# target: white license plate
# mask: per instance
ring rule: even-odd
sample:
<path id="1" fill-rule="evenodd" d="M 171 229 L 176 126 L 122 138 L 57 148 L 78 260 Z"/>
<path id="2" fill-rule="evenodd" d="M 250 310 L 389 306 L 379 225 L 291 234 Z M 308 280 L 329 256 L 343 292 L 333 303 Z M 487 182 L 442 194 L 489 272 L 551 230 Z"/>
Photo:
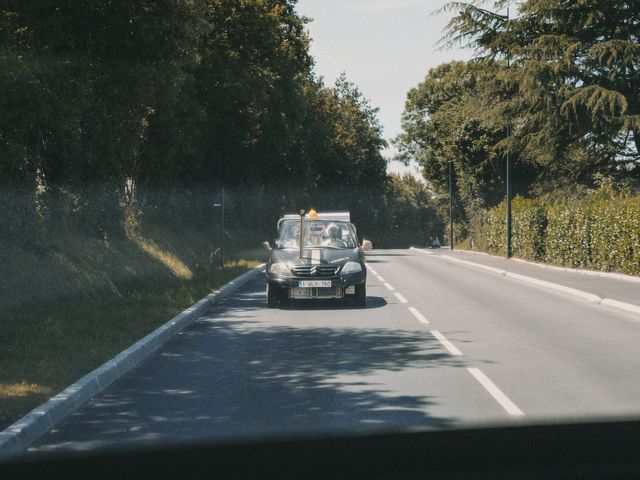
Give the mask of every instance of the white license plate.
<path id="1" fill-rule="evenodd" d="M 298 281 L 298 287 L 304 288 L 313 287 L 331 287 L 331 281 L 329 280 L 302 280 Z"/>

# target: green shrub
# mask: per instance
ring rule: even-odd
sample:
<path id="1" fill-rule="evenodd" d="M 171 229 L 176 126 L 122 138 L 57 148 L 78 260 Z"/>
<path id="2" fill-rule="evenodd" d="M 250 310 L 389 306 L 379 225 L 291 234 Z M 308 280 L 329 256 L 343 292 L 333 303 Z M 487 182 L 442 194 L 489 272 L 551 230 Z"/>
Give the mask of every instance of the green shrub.
<path id="1" fill-rule="evenodd" d="M 603 200 L 596 201 L 591 205 L 593 220 L 593 228 L 591 234 L 592 267 L 599 270 L 613 270 L 633 274 L 640 274 L 640 197 L 634 198 L 615 198 L 607 201 Z"/>
<path id="2" fill-rule="evenodd" d="M 607 271 L 615 271 L 636 275 L 640 274 L 640 198 L 613 193 L 610 189 L 605 188 L 583 201 L 572 201 L 550 205 L 541 201 L 516 197 L 512 203 L 512 253 L 517 257 L 580 268 L 586 268 Z M 476 247 L 494 254 L 504 255 L 506 248 L 506 204 L 502 203 L 478 216 L 471 227 Z"/>
<path id="3" fill-rule="evenodd" d="M 517 196 L 512 203 L 512 251 L 514 256 L 538 261 L 544 259 L 544 241 L 547 225 L 547 207 L 541 202 L 522 198 Z"/>
<path id="4" fill-rule="evenodd" d="M 574 205 L 555 205 L 549 209 L 547 216 L 548 225 L 544 245 L 545 253 L 544 257 L 546 261 L 574 267 L 588 267 L 591 263 L 591 244 L 590 240 L 593 221 L 588 206 L 583 204 Z"/>
<path id="5" fill-rule="evenodd" d="M 506 250 L 506 204 L 503 202 L 488 212 L 487 219 L 487 225 L 484 230 L 487 232 L 488 236 L 486 244 L 489 252 L 495 254 L 504 254 Z"/>

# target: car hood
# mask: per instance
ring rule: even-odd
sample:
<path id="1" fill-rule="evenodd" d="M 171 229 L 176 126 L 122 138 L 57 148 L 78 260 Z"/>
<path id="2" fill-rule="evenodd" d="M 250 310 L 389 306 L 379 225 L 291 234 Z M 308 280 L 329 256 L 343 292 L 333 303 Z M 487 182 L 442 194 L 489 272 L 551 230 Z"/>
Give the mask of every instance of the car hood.
<path id="1" fill-rule="evenodd" d="M 359 249 L 338 249 L 316 248 L 314 249 L 303 249 L 304 258 L 299 258 L 300 253 L 298 249 L 282 249 L 272 250 L 271 259 L 271 263 L 285 263 L 289 267 L 296 265 L 314 265 L 329 264 L 342 266 L 347 262 L 352 261 L 360 263 Z"/>

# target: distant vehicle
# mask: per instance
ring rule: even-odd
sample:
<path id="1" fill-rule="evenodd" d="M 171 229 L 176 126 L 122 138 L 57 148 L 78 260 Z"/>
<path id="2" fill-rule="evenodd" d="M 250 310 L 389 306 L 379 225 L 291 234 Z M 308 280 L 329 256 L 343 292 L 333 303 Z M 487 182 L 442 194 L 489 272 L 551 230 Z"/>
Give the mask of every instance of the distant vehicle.
<path id="1" fill-rule="evenodd" d="M 277 222 L 277 238 L 273 247 L 269 246 L 270 256 L 266 269 L 267 291 L 267 304 L 271 308 L 288 300 L 320 299 L 343 299 L 362 307 L 366 306 L 366 269 L 364 257 L 364 248 L 359 244 L 355 227 L 350 221 L 350 212 L 337 212 L 319 213 L 311 209 L 308 213 L 286 215 Z"/>
<path id="2" fill-rule="evenodd" d="M 433 240 L 432 240 L 431 244 L 431 248 L 439 248 L 442 246 L 437 238 Z"/>

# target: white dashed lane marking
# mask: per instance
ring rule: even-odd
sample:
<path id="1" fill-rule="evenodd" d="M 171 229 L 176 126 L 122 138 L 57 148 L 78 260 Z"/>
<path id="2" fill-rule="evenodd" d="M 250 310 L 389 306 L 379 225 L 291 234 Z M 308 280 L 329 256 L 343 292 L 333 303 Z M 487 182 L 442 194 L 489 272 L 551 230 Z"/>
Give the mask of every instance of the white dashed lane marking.
<path id="1" fill-rule="evenodd" d="M 399 293 L 395 293 L 395 295 L 401 303 L 405 304 L 409 302 Z"/>
<path id="2" fill-rule="evenodd" d="M 504 409 L 509 415 L 516 416 L 525 416 L 524 412 L 517 407 L 479 368 L 466 368 L 469 372 L 485 389 Z M 458 356 L 463 356 L 463 353 L 456 347 L 443 335 L 437 330 L 432 330 L 431 333 L 446 349 L 451 355 Z M 414 307 L 408 307 L 408 309 L 419 322 L 426 324 L 431 323 Z M 377 274 L 376 271 L 367 265 L 367 267 L 388 290 L 393 291 L 396 289 L 385 281 L 383 277 Z M 406 304 L 409 302 L 399 293 L 394 291 L 394 294 L 401 303 Z M 423 252 L 430 254 L 432 252 Z"/>
<path id="3" fill-rule="evenodd" d="M 438 331 L 434 329 L 431 333 L 450 353 L 451 355 L 458 356 L 463 356 L 462 352 L 457 348 Z"/>
<path id="4" fill-rule="evenodd" d="M 425 324 L 429 324 L 430 322 L 414 307 L 408 307 L 409 310 L 421 323 Z"/>
<path id="5" fill-rule="evenodd" d="M 517 416 L 521 416 L 526 415 L 478 368 L 466 368 L 478 381 L 510 415 Z"/>

